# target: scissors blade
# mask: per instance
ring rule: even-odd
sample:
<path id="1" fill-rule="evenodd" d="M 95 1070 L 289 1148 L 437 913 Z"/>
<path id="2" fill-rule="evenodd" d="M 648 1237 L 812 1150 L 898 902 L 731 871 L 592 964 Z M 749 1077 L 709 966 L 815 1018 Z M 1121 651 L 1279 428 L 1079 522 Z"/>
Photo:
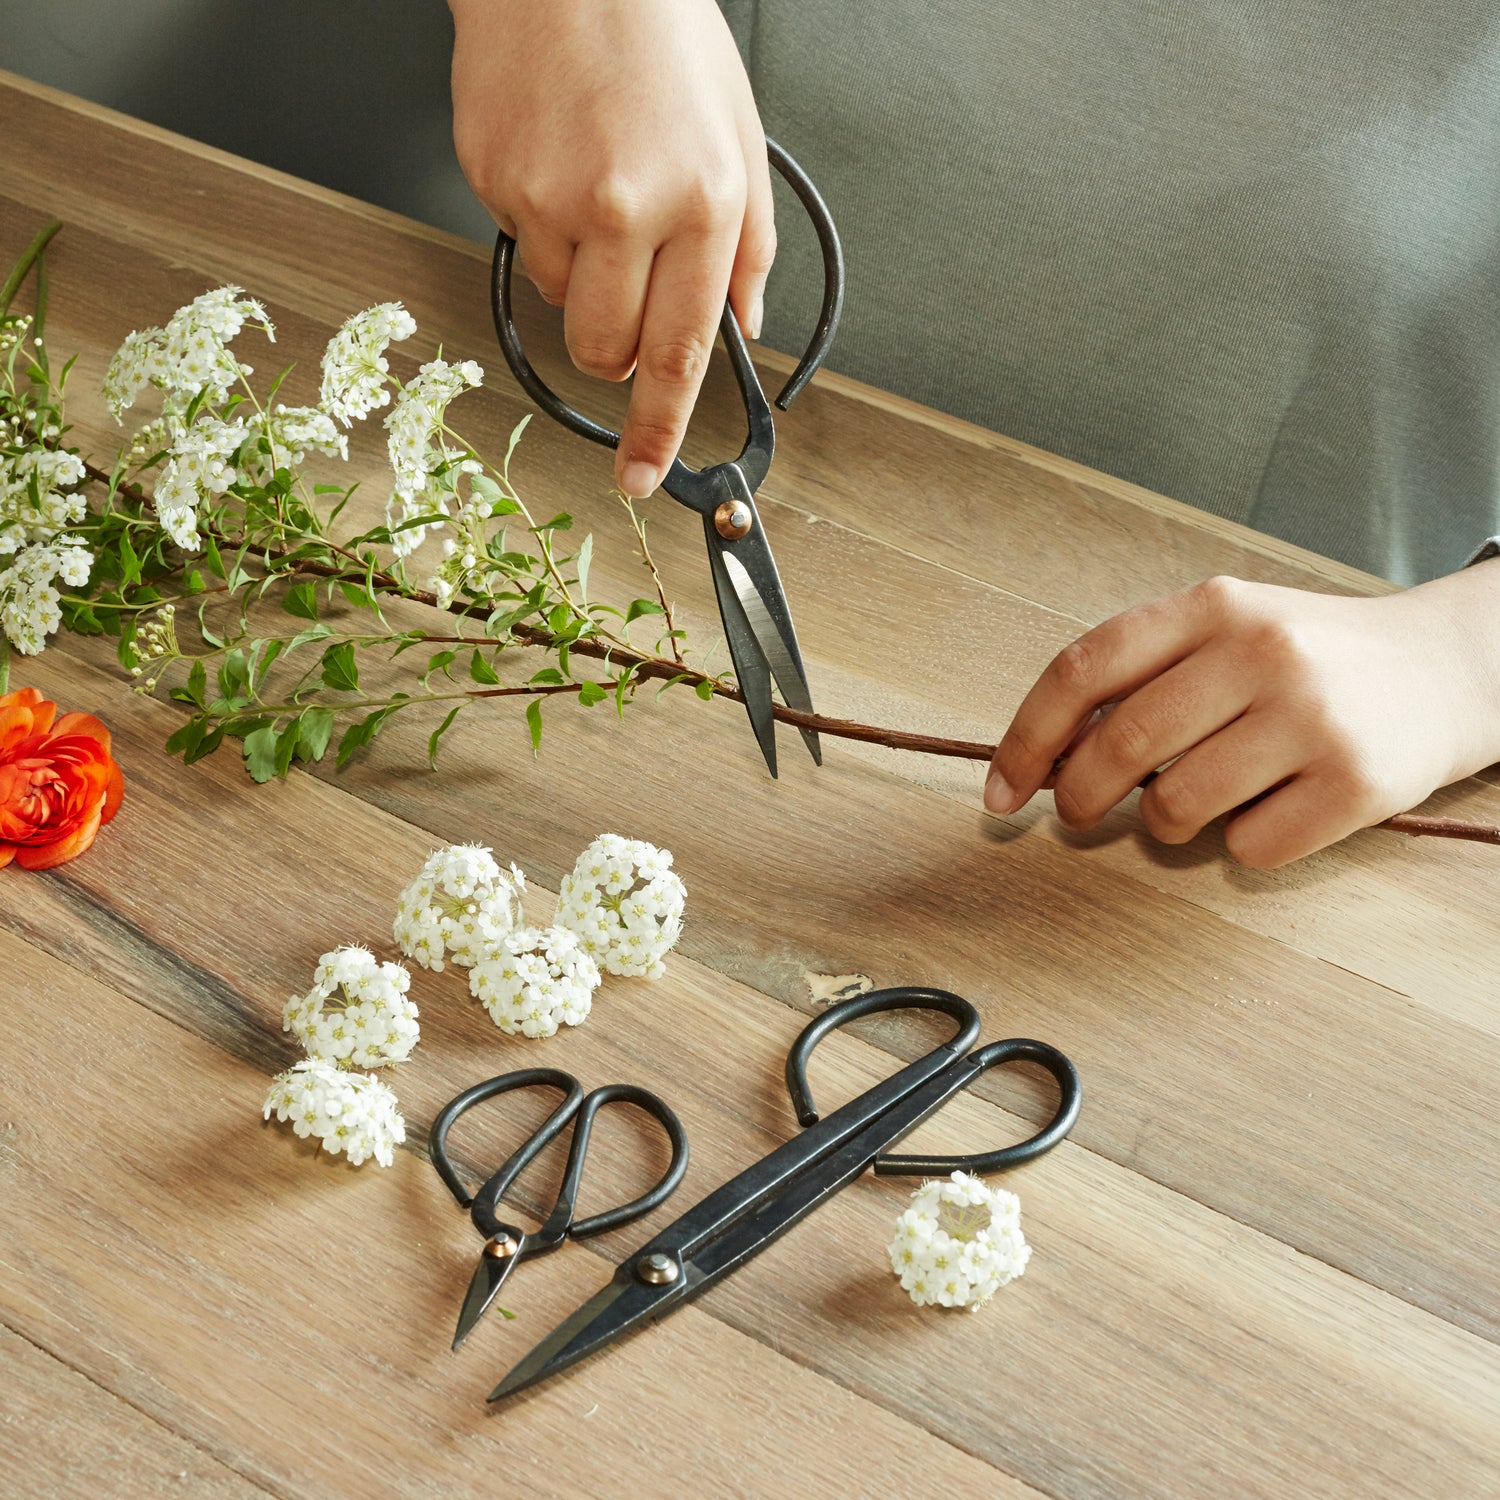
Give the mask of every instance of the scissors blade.
<path id="1" fill-rule="evenodd" d="M 566 1319 L 509 1372 L 490 1394 L 487 1401 L 493 1403 L 553 1376 L 662 1313 L 683 1296 L 683 1285 L 655 1286 L 641 1284 L 625 1270 Z"/>
<path id="2" fill-rule="evenodd" d="M 452 1349 L 456 1352 L 477 1323 L 494 1302 L 501 1288 L 524 1251 L 525 1239 L 523 1235 L 516 1251 L 508 1257 L 498 1258 L 486 1252 L 481 1253 L 464 1300 L 457 1323 Z"/>
<path id="3" fill-rule="evenodd" d="M 753 730 L 771 776 L 777 777 L 777 765 L 770 666 L 725 565 L 725 557 L 711 517 L 705 520 L 711 570 L 726 638 L 738 683 Z"/>
<path id="4" fill-rule="evenodd" d="M 814 710 L 793 631 L 790 642 L 745 565 L 735 553 L 725 550 L 722 554 L 723 563 L 746 619 L 786 703 L 792 707 L 811 714 Z M 821 748 L 816 731 L 801 729 L 800 733 L 816 764 L 821 765 Z M 779 580 L 771 563 L 771 573 L 779 592 Z M 785 602 L 781 600 L 781 612 L 785 614 Z M 787 613 L 787 627 L 790 631 L 790 621 Z"/>

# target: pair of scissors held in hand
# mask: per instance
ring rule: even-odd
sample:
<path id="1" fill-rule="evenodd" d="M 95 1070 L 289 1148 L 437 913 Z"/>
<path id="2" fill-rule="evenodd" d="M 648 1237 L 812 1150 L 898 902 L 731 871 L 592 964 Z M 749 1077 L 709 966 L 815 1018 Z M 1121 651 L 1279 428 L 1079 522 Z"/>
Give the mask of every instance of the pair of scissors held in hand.
<path id="1" fill-rule="evenodd" d="M 618 1228 L 639 1219 L 668 1198 L 681 1182 L 689 1158 L 686 1136 L 678 1117 L 661 1099 L 644 1088 L 623 1084 L 604 1085 L 586 1093 L 576 1078 L 561 1070 L 540 1068 L 508 1073 L 469 1088 L 446 1105 L 434 1120 L 429 1139 L 429 1155 L 434 1167 L 461 1207 L 466 1208 L 485 1242 L 461 1309 L 452 1348 L 456 1350 L 491 1305 L 518 1262 L 556 1250 L 566 1239 L 580 1240 Z M 593 1123 L 600 1109 L 616 1103 L 632 1103 L 660 1122 L 671 1146 L 671 1162 L 656 1187 L 627 1204 L 578 1220 L 574 1214 Z M 565 1100 L 475 1193 L 470 1194 L 453 1166 L 445 1144 L 452 1124 L 470 1107 L 504 1093 L 540 1086 L 562 1089 Z M 500 1217 L 500 1200 L 528 1164 L 571 1123 L 573 1132 L 562 1182 L 553 1207 L 540 1228 L 529 1232 Z"/>
<path id="2" fill-rule="evenodd" d="M 748 432 L 739 457 L 694 471 L 676 457 L 661 484 L 668 495 L 702 516 L 713 581 L 737 683 L 770 775 L 777 776 L 772 678 L 788 706 L 812 714 L 813 706 L 789 605 L 753 498 L 769 471 L 776 439 L 772 414 L 728 302 L 719 326 L 746 410 Z M 811 343 L 774 402 L 784 411 L 824 361 L 842 309 L 844 275 L 842 250 L 832 217 L 813 183 L 785 150 L 767 138 L 768 158 L 799 198 L 815 228 L 824 259 L 825 283 L 822 310 Z M 615 449 L 621 434 L 573 409 L 540 379 L 523 351 L 513 315 L 511 288 L 516 242 L 503 232 L 498 235 L 492 270 L 492 306 L 498 341 L 516 380 L 540 408 L 576 434 Z M 815 762 L 821 765 L 821 750 L 815 730 L 799 731 Z"/>
<path id="3" fill-rule="evenodd" d="M 1033 1161 L 1065 1137 L 1077 1119 L 1082 1093 L 1072 1062 L 1051 1045 L 1023 1038 L 1001 1041 L 970 1051 L 979 1034 L 979 1015 L 965 999 L 938 989 L 900 988 L 873 992 L 834 1006 L 803 1029 L 789 1052 L 785 1079 L 803 1131 L 696 1205 L 619 1266 L 612 1281 L 539 1343 L 493 1390 L 492 1402 L 543 1381 L 638 1328 L 679 1308 L 745 1263 L 871 1166 L 877 1174 L 934 1176 L 959 1170 L 982 1175 Z M 888 1155 L 887 1150 L 990 1068 L 1020 1060 L 1040 1064 L 1057 1082 L 1061 1096 L 1054 1116 L 1042 1130 L 1019 1144 L 972 1156 Z M 807 1085 L 806 1066 L 813 1049 L 830 1031 L 858 1018 L 884 1011 L 935 1010 L 960 1023 L 952 1038 L 827 1117 L 819 1119 Z"/>

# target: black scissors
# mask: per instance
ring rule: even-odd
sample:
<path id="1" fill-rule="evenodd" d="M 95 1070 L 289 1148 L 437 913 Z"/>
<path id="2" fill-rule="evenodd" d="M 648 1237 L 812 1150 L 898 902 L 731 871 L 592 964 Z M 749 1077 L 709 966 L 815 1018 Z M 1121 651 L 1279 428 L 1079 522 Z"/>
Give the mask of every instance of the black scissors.
<path id="1" fill-rule="evenodd" d="M 754 502 L 772 461 L 775 437 L 772 414 L 730 307 L 726 302 L 720 328 L 746 409 L 748 437 L 738 458 L 695 471 L 676 458 L 661 485 L 668 495 L 702 515 L 714 585 L 736 678 L 756 737 L 772 777 L 777 774 L 771 680 L 775 680 L 787 705 L 811 713 L 813 708 L 800 650 L 783 587 Z M 825 288 L 821 314 L 811 342 L 774 404 L 784 411 L 822 364 L 835 332 L 842 307 L 844 284 L 843 253 L 832 217 L 813 183 L 784 149 L 767 138 L 768 158 L 795 192 L 813 222 L 824 258 Z M 492 274 L 492 307 L 499 345 L 520 385 L 544 411 L 575 433 L 607 447 L 618 447 L 621 434 L 588 418 L 559 398 L 536 374 L 523 351 L 513 317 L 511 284 L 516 242 L 502 231 L 497 238 Z M 816 764 L 822 762 L 816 731 L 800 730 Z"/>
<path id="2" fill-rule="evenodd" d="M 803 1029 L 789 1052 L 785 1076 L 795 1111 L 805 1130 L 700 1202 L 619 1266 L 612 1282 L 571 1315 L 521 1361 L 490 1394 L 491 1403 L 545 1380 L 644 1324 L 674 1311 L 738 1268 L 872 1165 L 877 1174 L 934 1176 L 959 1170 L 984 1175 L 1020 1165 L 1045 1153 L 1067 1135 L 1078 1115 L 1081 1098 L 1079 1079 L 1071 1062 L 1051 1045 L 1027 1039 L 1002 1040 L 969 1052 L 979 1033 L 979 1017 L 968 1001 L 948 992 L 920 987 L 879 990 L 834 1006 Z M 952 1157 L 883 1154 L 990 1067 L 1023 1060 L 1041 1064 L 1058 1083 L 1061 1098 L 1050 1124 L 1023 1142 L 984 1154 Z M 832 1029 L 873 1013 L 907 1009 L 937 1010 L 959 1022 L 959 1031 L 948 1041 L 820 1121 L 808 1089 L 805 1069 L 812 1050 Z"/>
<path id="3" fill-rule="evenodd" d="M 446 1105 L 433 1121 L 427 1150 L 434 1167 L 461 1207 L 467 1208 L 485 1243 L 462 1306 L 453 1342 L 455 1351 L 492 1303 L 517 1262 L 553 1251 L 567 1239 L 583 1239 L 632 1223 L 665 1201 L 682 1181 L 688 1160 L 687 1138 L 678 1117 L 660 1098 L 641 1087 L 623 1084 L 604 1085 L 586 1093 L 575 1077 L 557 1069 L 536 1068 L 504 1074 L 469 1088 Z M 575 1207 L 593 1122 L 599 1110 L 613 1103 L 630 1103 L 649 1113 L 663 1126 L 671 1146 L 672 1161 L 655 1188 L 629 1203 L 575 1222 Z M 516 1152 L 471 1196 L 451 1163 L 445 1145 L 452 1123 L 471 1106 L 506 1092 L 543 1085 L 563 1090 L 566 1098 Z M 527 1232 L 497 1217 L 499 1201 L 525 1167 L 572 1121 L 574 1125 L 567 1162 L 554 1206 L 539 1229 Z"/>

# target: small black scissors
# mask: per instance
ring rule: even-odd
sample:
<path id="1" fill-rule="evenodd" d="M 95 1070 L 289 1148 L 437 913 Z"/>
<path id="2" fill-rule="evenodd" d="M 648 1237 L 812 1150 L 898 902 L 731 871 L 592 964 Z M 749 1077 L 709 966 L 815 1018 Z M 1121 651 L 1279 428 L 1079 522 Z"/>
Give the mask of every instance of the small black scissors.
<path id="1" fill-rule="evenodd" d="M 667 494 L 703 517 L 713 580 L 738 686 L 771 776 L 777 776 L 771 684 L 773 676 L 787 705 L 811 714 L 813 706 L 787 600 L 754 501 L 772 461 L 775 437 L 772 414 L 730 306 L 726 303 L 720 328 L 747 412 L 747 440 L 738 458 L 695 471 L 676 458 L 661 485 Z M 813 183 L 784 149 L 767 138 L 768 158 L 795 192 L 813 222 L 824 258 L 825 285 L 821 316 L 807 350 L 774 402 L 785 411 L 823 362 L 835 332 L 843 304 L 844 276 L 842 249 L 831 215 Z M 492 274 L 492 306 L 497 337 L 510 368 L 527 394 L 547 413 L 576 434 L 615 449 L 621 434 L 584 416 L 557 396 L 536 374 L 523 351 L 513 317 L 511 284 L 516 242 L 502 231 L 497 238 Z M 802 736 L 816 763 L 822 764 L 817 732 L 803 728 Z"/>
<path id="2" fill-rule="evenodd" d="M 1065 1138 L 1080 1112 L 1081 1091 L 1076 1069 L 1062 1053 L 1045 1043 L 1023 1039 L 999 1041 L 970 1052 L 981 1023 L 970 1003 L 941 989 L 900 988 L 876 991 L 832 1007 L 802 1030 L 789 1052 L 785 1079 L 803 1132 L 700 1202 L 620 1265 L 612 1281 L 539 1343 L 490 1394 L 491 1403 L 546 1379 L 646 1323 L 667 1315 L 729 1275 L 872 1165 L 877 1174 L 934 1176 L 960 1170 L 977 1174 L 993 1173 L 1034 1160 Z M 1026 1141 L 985 1154 L 953 1157 L 884 1154 L 956 1094 L 993 1066 L 1024 1060 L 1041 1064 L 1058 1083 L 1061 1099 L 1050 1123 Z M 808 1091 L 805 1067 L 813 1049 L 831 1030 L 878 1011 L 932 1009 L 960 1022 L 956 1035 L 821 1121 Z"/>
<path id="3" fill-rule="evenodd" d="M 494 1300 L 516 1264 L 524 1259 L 554 1251 L 567 1239 L 584 1239 L 634 1222 L 666 1200 L 682 1181 L 688 1160 L 687 1138 L 678 1117 L 660 1098 L 641 1087 L 623 1084 L 604 1085 L 586 1093 L 575 1077 L 558 1069 L 535 1068 L 502 1075 L 465 1090 L 439 1112 L 431 1128 L 428 1151 L 434 1167 L 461 1207 L 469 1209 L 472 1221 L 486 1240 L 462 1306 L 452 1347 L 456 1350 Z M 612 1103 L 632 1103 L 652 1115 L 663 1127 L 671 1144 L 672 1161 L 655 1188 L 629 1203 L 575 1222 L 574 1213 L 593 1121 L 600 1109 Z M 542 1085 L 564 1090 L 564 1101 L 508 1160 L 471 1196 L 449 1160 L 445 1140 L 454 1121 L 471 1106 L 505 1092 Z M 496 1217 L 499 1201 L 525 1167 L 571 1122 L 575 1122 L 562 1182 L 553 1208 L 539 1229 L 527 1232 Z"/>

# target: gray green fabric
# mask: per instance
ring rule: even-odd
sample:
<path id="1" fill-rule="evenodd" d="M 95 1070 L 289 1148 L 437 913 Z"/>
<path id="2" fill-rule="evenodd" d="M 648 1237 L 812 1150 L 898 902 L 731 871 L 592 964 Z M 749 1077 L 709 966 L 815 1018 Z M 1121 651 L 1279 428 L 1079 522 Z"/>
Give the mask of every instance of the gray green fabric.
<path id="1" fill-rule="evenodd" d="M 766 127 L 814 174 L 841 224 L 849 265 L 848 309 L 831 364 L 852 375 L 1405 583 L 1453 570 L 1500 522 L 1500 18 L 1492 3 L 1299 0 L 723 0 L 745 54 Z M 787 194 L 777 200 L 782 244 L 768 308 L 767 342 L 797 348 L 812 320 L 818 284 L 816 247 Z"/>

